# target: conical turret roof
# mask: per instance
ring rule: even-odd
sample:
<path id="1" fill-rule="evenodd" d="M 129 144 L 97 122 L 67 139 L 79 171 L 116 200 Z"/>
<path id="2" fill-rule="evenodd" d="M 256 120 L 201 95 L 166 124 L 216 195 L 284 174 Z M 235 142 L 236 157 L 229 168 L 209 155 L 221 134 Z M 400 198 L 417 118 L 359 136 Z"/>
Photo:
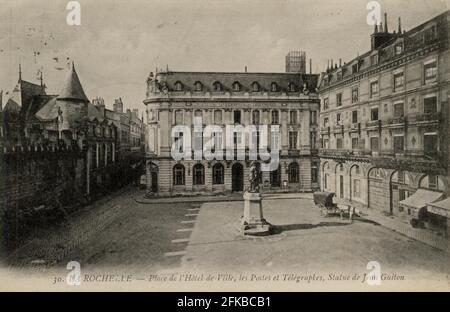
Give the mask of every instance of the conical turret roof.
<path id="1" fill-rule="evenodd" d="M 71 100 L 76 101 L 89 102 L 89 101 L 83 89 L 76 71 L 75 67 L 73 62 L 68 76 L 58 97 L 58 99 L 63 100 Z"/>

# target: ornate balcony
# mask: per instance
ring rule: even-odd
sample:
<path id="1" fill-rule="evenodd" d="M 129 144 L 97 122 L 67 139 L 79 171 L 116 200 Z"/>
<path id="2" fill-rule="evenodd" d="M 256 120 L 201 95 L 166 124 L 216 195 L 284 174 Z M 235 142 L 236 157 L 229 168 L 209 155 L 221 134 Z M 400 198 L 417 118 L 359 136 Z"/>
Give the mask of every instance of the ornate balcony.
<path id="1" fill-rule="evenodd" d="M 395 152 L 394 150 L 383 150 L 377 155 L 373 155 L 370 162 L 377 167 L 388 168 L 399 170 L 421 172 L 425 173 L 446 175 L 448 163 L 443 153 L 438 151 L 411 150 L 407 150 L 399 152 Z"/>
<path id="2" fill-rule="evenodd" d="M 442 114 L 439 112 L 435 112 L 437 113 L 427 113 L 421 114 L 416 116 L 416 121 L 419 122 L 439 122 L 442 118 Z"/>
<path id="3" fill-rule="evenodd" d="M 356 159 L 354 158 L 361 159 L 370 156 L 370 151 L 363 150 L 357 149 L 353 150 L 341 149 L 320 149 L 319 152 L 319 156 L 322 157 L 338 158 L 345 159 Z"/>
<path id="4" fill-rule="evenodd" d="M 381 120 L 374 120 L 372 121 L 367 121 L 365 125 L 367 129 L 368 128 L 377 127 L 381 126 L 382 123 Z"/>
<path id="5" fill-rule="evenodd" d="M 387 124 L 389 125 L 404 126 L 406 121 L 406 117 L 405 116 L 401 116 L 399 117 L 395 117 L 387 120 Z"/>

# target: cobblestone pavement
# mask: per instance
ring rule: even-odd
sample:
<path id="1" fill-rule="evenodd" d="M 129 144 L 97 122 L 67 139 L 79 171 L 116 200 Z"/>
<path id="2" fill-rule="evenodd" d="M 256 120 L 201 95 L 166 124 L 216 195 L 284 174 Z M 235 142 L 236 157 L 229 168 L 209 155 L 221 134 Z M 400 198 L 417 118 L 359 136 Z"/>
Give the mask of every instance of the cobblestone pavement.
<path id="1" fill-rule="evenodd" d="M 10 255 L 2 265 L 10 269 L 38 272 L 47 272 L 52 269 L 64 269 L 69 261 L 78 261 L 86 270 L 123 269 L 130 270 L 139 269 L 148 272 L 179 266 L 180 257 L 166 256 L 166 253 L 178 251 L 183 243 L 172 243 L 172 240 L 189 238 L 190 231 L 176 232 L 180 229 L 192 227 L 193 224 L 180 224 L 192 207 L 199 207 L 199 203 L 151 204 L 139 204 L 133 199 L 141 192 L 133 189 L 127 189 L 102 199 L 75 214 L 70 216 L 68 221 L 62 225 L 38 231 L 30 241 Z"/>

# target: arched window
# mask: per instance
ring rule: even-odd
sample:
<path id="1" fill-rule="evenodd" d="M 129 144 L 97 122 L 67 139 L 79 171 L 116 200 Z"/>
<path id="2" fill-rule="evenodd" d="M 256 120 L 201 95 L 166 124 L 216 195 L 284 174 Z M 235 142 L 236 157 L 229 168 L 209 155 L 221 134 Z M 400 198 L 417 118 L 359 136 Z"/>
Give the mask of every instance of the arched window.
<path id="1" fill-rule="evenodd" d="M 218 92 L 222 91 L 222 84 L 218 81 L 217 81 L 213 83 L 214 91 Z"/>
<path id="2" fill-rule="evenodd" d="M 213 180 L 213 184 L 224 184 L 224 167 L 222 164 L 218 163 L 214 165 L 212 170 Z"/>
<path id="3" fill-rule="evenodd" d="M 193 185 L 204 185 L 205 180 L 204 177 L 204 166 L 201 164 L 195 164 L 193 168 Z"/>
<path id="4" fill-rule="evenodd" d="M 241 90 L 241 86 L 239 82 L 237 81 L 235 81 L 232 86 L 233 87 L 233 91 L 238 92 Z"/>
<path id="5" fill-rule="evenodd" d="M 278 86 L 276 82 L 272 82 L 271 85 L 271 92 L 277 92 L 278 90 Z"/>
<path id="6" fill-rule="evenodd" d="M 183 89 L 183 84 L 179 81 L 178 80 L 175 84 L 175 91 L 182 91 Z"/>
<path id="7" fill-rule="evenodd" d="M 255 81 L 255 82 L 252 83 L 252 88 L 253 92 L 258 92 L 260 91 L 260 87 L 259 83 Z"/>
<path id="8" fill-rule="evenodd" d="M 260 123 L 260 114 L 259 110 L 253 110 L 252 113 L 252 124 L 256 125 Z"/>
<path id="9" fill-rule="evenodd" d="M 298 163 L 294 162 L 290 164 L 288 169 L 289 183 L 298 183 L 299 181 L 299 167 Z"/>
<path id="10" fill-rule="evenodd" d="M 290 92 L 294 92 L 296 91 L 295 84 L 292 82 L 290 82 L 288 86 L 289 93 Z"/>
<path id="11" fill-rule="evenodd" d="M 203 86 L 201 82 L 200 81 L 196 81 L 194 84 L 194 90 L 197 91 L 201 91 L 203 90 Z"/>
<path id="12" fill-rule="evenodd" d="M 178 164 L 174 166 L 173 171 L 173 184 L 176 185 L 185 185 L 185 168 L 183 165 L 179 164 Z"/>

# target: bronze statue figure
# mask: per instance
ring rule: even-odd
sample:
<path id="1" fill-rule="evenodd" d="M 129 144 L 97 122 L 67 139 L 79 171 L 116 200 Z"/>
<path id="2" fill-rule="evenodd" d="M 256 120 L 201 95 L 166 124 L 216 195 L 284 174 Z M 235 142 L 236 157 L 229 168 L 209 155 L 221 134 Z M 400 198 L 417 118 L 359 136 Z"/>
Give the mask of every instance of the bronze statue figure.
<path id="1" fill-rule="evenodd" d="M 253 192 L 259 192 L 259 184 L 261 172 L 260 173 L 260 168 L 258 167 L 256 162 L 252 162 L 251 167 L 250 165 L 250 170 L 249 181 L 250 183 L 249 192 L 255 193 Z"/>

